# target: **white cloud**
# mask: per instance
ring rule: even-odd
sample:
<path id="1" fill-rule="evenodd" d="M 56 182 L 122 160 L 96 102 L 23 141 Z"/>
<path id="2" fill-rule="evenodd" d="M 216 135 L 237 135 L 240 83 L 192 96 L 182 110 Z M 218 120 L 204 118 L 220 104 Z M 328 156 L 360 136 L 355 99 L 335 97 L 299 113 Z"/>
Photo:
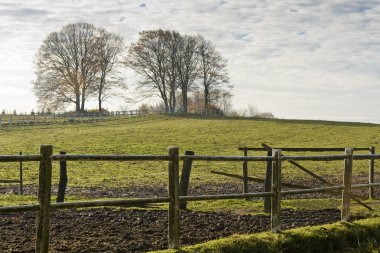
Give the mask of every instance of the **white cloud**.
<path id="1" fill-rule="evenodd" d="M 138 32 L 147 29 L 174 29 L 184 33 L 193 34 L 200 33 L 213 42 L 227 59 L 232 82 L 235 86 L 235 107 L 242 107 L 253 103 L 263 110 L 268 110 L 281 117 L 356 120 L 375 122 L 380 122 L 380 117 L 374 108 L 379 106 L 380 63 L 380 2 L 376 0 L 336 0 L 332 1 L 316 0 L 288 0 L 284 1 L 244 0 L 229 1 L 211 0 L 207 1 L 131 0 L 100 1 L 76 0 L 50 1 L 46 0 L 17 1 L 3 0 L 0 4 L 0 95 L 0 107 L 8 110 L 36 107 L 35 98 L 31 97 L 31 82 L 33 78 L 32 60 L 44 38 L 51 32 L 59 29 L 67 23 L 88 22 L 122 34 L 129 44 L 138 38 Z M 345 113 L 341 110 L 342 104 L 353 109 Z M 18 94 L 11 99 L 13 93 Z M 136 79 L 130 75 L 130 80 Z M 18 89 L 12 90 L 15 85 Z"/>

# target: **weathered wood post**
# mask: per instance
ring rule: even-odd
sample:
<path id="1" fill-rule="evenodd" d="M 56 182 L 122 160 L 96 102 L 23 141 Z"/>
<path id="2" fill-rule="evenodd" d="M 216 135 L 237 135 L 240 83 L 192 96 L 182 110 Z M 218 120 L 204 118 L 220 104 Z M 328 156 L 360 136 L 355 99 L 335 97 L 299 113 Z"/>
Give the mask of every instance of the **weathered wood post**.
<path id="1" fill-rule="evenodd" d="M 38 196 L 39 208 L 37 216 L 36 227 L 36 241 L 35 252 L 40 253 L 47 253 L 49 246 L 49 239 L 50 217 L 50 207 L 51 189 L 52 167 L 52 161 L 51 156 L 53 153 L 53 145 L 41 145 L 40 149 L 40 153 L 42 157 L 39 168 L 39 183 Z"/>
<path id="2" fill-rule="evenodd" d="M 0 114 L 0 127 L 2 127 L 2 116 Z"/>
<path id="3" fill-rule="evenodd" d="M 10 115 L 9 120 L 9 126 L 12 127 L 12 115 Z"/>
<path id="4" fill-rule="evenodd" d="M 369 184 L 374 183 L 375 169 L 375 161 L 374 159 L 370 159 L 369 162 Z M 370 185 L 368 194 L 369 194 L 368 198 L 370 199 L 374 199 L 374 187 Z M 376 153 L 374 145 L 369 147 L 370 153 L 372 155 Z"/>
<path id="5" fill-rule="evenodd" d="M 184 159 L 183 164 L 181 176 L 180 181 L 180 187 L 179 191 L 180 196 L 187 196 L 190 177 L 192 165 L 192 161 L 194 160 L 186 158 L 188 159 Z M 180 204 L 180 209 L 186 209 L 187 207 L 187 202 L 185 201 L 181 201 Z M 195 153 L 192 151 L 186 151 L 185 154 L 187 156 L 193 156 Z"/>
<path id="6" fill-rule="evenodd" d="M 344 161 L 344 171 L 343 184 L 345 188 L 342 191 L 342 203 L 341 216 L 341 220 L 342 222 L 346 222 L 349 220 L 350 216 L 350 207 L 351 191 L 352 177 L 353 157 L 353 148 L 345 148 L 345 153 L 347 157 Z"/>
<path id="7" fill-rule="evenodd" d="M 180 213 L 179 202 L 179 147 L 169 147 L 169 187 L 168 194 L 171 199 L 169 203 L 168 216 L 168 244 L 170 249 L 175 249 L 179 247 L 179 217 Z"/>
<path id="8" fill-rule="evenodd" d="M 64 202 L 65 194 L 65 192 L 68 180 L 67 173 L 67 164 L 66 160 L 61 160 L 60 163 L 60 176 L 59 181 L 58 192 L 56 200 L 56 202 Z M 60 155 L 64 155 L 67 153 L 64 151 L 60 151 Z"/>
<path id="9" fill-rule="evenodd" d="M 272 187 L 272 169 L 273 165 L 272 161 L 267 161 L 266 176 L 264 184 L 264 191 L 267 192 L 271 191 Z M 271 197 L 264 197 L 264 212 L 266 213 L 270 213 L 271 211 Z M 267 156 L 270 157 L 273 155 L 272 149 L 268 149 L 267 152 Z"/>
<path id="10" fill-rule="evenodd" d="M 249 162 L 245 161 L 243 163 L 243 193 L 248 193 L 248 163 Z M 244 147 L 244 156 L 246 157 L 248 156 L 248 152 L 247 147 Z"/>
<path id="11" fill-rule="evenodd" d="M 19 194 L 22 195 L 23 195 L 23 164 L 21 159 L 20 158 L 19 167 L 19 179 L 20 183 L 19 188 Z M 20 156 L 22 156 L 22 152 L 21 151 L 19 152 Z"/>
<path id="12" fill-rule="evenodd" d="M 281 157 L 282 153 L 281 150 L 275 149 L 274 148 L 273 153 L 274 162 L 273 160 L 272 182 L 272 191 L 275 195 L 271 197 L 271 232 L 272 232 L 276 233 L 281 231 Z"/>

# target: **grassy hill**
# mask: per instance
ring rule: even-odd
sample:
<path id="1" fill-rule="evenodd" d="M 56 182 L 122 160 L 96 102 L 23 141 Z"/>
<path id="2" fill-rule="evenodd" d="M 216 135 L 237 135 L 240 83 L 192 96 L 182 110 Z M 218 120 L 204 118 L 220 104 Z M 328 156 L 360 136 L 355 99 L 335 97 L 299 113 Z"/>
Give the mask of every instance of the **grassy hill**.
<path id="1" fill-rule="evenodd" d="M 380 125 L 370 124 L 317 121 L 277 120 L 265 120 L 225 118 L 182 117 L 159 115 L 121 119 L 105 122 L 24 127 L 4 128 L 0 130 L 0 137 L 1 141 L 0 154 L 18 154 L 19 150 L 26 154 L 38 154 L 40 144 L 53 144 L 55 153 L 64 150 L 71 154 L 167 154 L 167 148 L 172 145 L 179 146 L 181 155 L 187 150 L 191 150 L 200 155 L 243 155 L 237 148 L 243 146 L 259 147 L 263 142 L 276 147 L 366 147 L 378 145 L 380 140 Z M 167 162 L 68 162 L 69 178 L 69 187 L 82 187 L 118 188 L 136 185 L 143 186 L 165 186 L 167 182 Z M 235 184 L 241 184 L 240 180 L 209 173 L 215 171 L 241 175 L 242 164 L 237 162 L 194 162 L 191 178 L 191 185 L 218 184 L 228 182 Z M 342 162 L 303 162 L 302 164 L 322 176 L 329 177 L 336 181 L 341 178 L 342 170 Z M 304 181 L 309 177 L 290 165 L 284 164 L 283 174 L 285 181 L 296 182 Z M 26 163 L 24 175 L 26 185 L 37 185 L 37 163 Z M 0 178 L 7 179 L 17 178 L 18 164 L 0 164 Z M 249 163 L 249 175 L 253 177 L 264 178 L 265 170 L 265 163 Z M 354 174 L 366 179 L 368 167 L 368 161 L 355 161 L 354 168 Z M 53 184 L 58 184 L 58 161 L 54 166 Z M 248 155 L 265 155 L 264 152 L 251 153 Z"/>
<path id="2" fill-rule="evenodd" d="M 380 145 L 380 125 L 370 124 L 317 121 L 279 120 L 262 120 L 235 118 L 219 118 L 185 117 L 161 115 L 149 115 L 149 116 L 120 119 L 105 122 L 5 128 L 0 129 L 0 155 L 17 154 L 21 151 L 25 154 L 38 154 L 40 144 L 53 144 L 55 154 L 64 149 L 68 154 L 167 154 L 169 145 L 179 146 L 181 155 L 187 150 L 191 150 L 200 155 L 243 155 L 237 148 L 246 146 L 260 147 L 262 142 L 275 147 L 366 147 Z M 165 194 L 167 183 L 167 162 L 68 162 L 69 189 L 78 188 L 93 191 L 100 188 L 106 191 L 116 191 L 120 189 L 131 189 L 136 192 L 145 188 L 149 191 L 159 187 Z M 190 183 L 191 187 L 198 186 L 206 191 L 213 187 L 223 186 L 240 190 L 241 180 L 211 173 L 213 171 L 242 175 L 242 162 L 206 162 L 194 161 Z M 212 211 L 219 210 L 239 213 L 260 213 L 263 209 L 262 200 L 249 201 L 241 200 L 206 201 L 189 203 L 189 209 L 196 211 Z M 305 210 L 329 208 L 339 208 L 341 204 L 340 198 L 325 198 L 321 199 L 308 197 L 303 199 L 284 199 L 281 207 L 285 209 Z M 334 162 L 301 162 L 304 166 L 333 183 L 341 183 L 343 168 L 343 160 Z M 316 183 L 310 177 L 285 162 L 283 168 L 283 177 L 285 182 L 311 186 Z M 0 205 L 12 205 L 36 202 L 36 195 L 30 192 L 23 196 L 8 194 L 0 194 Z M 32 188 L 37 184 L 38 163 L 24 163 L 24 184 Z M 0 163 L 0 179 L 18 179 L 18 163 Z M 368 161 L 354 161 L 354 182 L 366 182 L 368 175 Z M 249 176 L 260 179 L 264 179 L 266 164 L 262 162 L 249 162 Z M 378 216 L 379 212 L 371 212 L 352 202 L 353 215 Z M 58 186 L 59 165 L 56 161 L 53 166 L 53 186 Z M 229 247 L 236 245 L 240 249 L 241 245 L 240 241 L 236 244 L 228 242 L 227 251 L 213 249 L 209 252 L 230 252 Z M 67 198 L 71 200 L 87 198 L 72 191 Z M 378 200 L 364 201 L 379 211 L 380 204 Z M 252 239 L 245 240 L 237 237 L 243 244 L 251 244 Z M 265 155 L 265 152 L 252 152 L 248 155 Z M 277 252 L 277 245 L 283 245 L 275 241 L 276 245 L 273 252 Z M 224 243 L 215 242 L 219 249 Z M 0 188 L 8 186 L 0 183 Z M 249 184 L 257 186 L 256 181 Z M 376 173 L 377 182 L 380 173 Z M 166 208 L 161 206 L 155 208 Z"/>

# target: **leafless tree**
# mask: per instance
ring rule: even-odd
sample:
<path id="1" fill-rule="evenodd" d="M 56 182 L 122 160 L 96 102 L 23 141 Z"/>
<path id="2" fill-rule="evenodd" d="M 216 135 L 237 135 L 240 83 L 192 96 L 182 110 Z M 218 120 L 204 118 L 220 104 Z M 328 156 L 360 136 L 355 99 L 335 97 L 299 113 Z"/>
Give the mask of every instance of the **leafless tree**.
<path id="1" fill-rule="evenodd" d="M 167 46 L 164 38 L 166 33 L 162 30 L 150 30 L 148 31 L 143 31 L 139 33 L 139 39 L 136 43 L 132 43 L 129 48 L 127 57 L 125 63 L 128 66 L 138 73 L 142 78 L 139 84 L 140 93 L 144 93 L 146 97 L 157 95 L 162 99 L 167 113 L 171 110 L 169 101 L 170 93 L 170 86 L 167 81 L 168 71 L 167 64 L 168 60 L 166 59 L 167 55 Z"/>
<path id="2" fill-rule="evenodd" d="M 109 44 L 116 43 L 120 43 L 120 39 L 113 34 L 109 34 L 102 29 L 98 29 L 94 25 L 85 23 L 77 23 L 64 26 L 60 31 L 50 33 L 44 41 L 37 54 L 35 60 L 35 65 L 37 78 L 34 82 L 34 91 L 38 98 L 39 102 L 43 108 L 56 110 L 64 108 L 67 104 L 75 104 L 75 111 L 83 111 L 85 108 L 85 102 L 89 97 L 98 93 L 99 96 L 102 101 L 107 98 L 107 92 L 114 83 L 114 81 L 108 81 L 107 77 L 112 72 L 116 59 L 116 55 L 121 52 Z"/>
<path id="3" fill-rule="evenodd" d="M 124 82 L 123 78 L 120 77 L 118 70 L 121 61 L 120 57 L 124 49 L 124 42 L 123 38 L 118 35 L 114 33 L 110 33 L 103 29 L 98 29 L 98 49 L 97 58 L 99 62 L 99 68 L 98 79 L 96 83 L 98 106 L 99 111 L 102 111 L 102 103 L 107 100 L 110 96 L 120 95 L 120 93 L 116 93 L 117 88 L 126 89 L 126 85 Z"/>
<path id="4" fill-rule="evenodd" d="M 165 59 L 166 63 L 165 66 L 167 70 L 167 81 L 169 89 L 169 106 L 171 112 L 175 112 L 177 103 L 177 93 L 179 85 L 179 81 L 178 77 L 179 73 L 179 68 L 181 53 L 181 48 L 183 41 L 182 36 L 178 32 L 174 31 L 164 31 L 163 41 L 164 43 L 166 55 Z"/>
<path id="5" fill-rule="evenodd" d="M 203 92 L 206 110 L 211 103 L 217 101 L 223 93 L 224 98 L 231 91 L 232 87 L 229 83 L 228 73 L 226 67 L 226 62 L 212 44 L 201 36 L 184 36 L 175 31 L 153 30 L 140 32 L 139 40 L 135 43 L 131 44 L 128 55 L 126 59 L 126 65 L 136 71 L 142 78 L 138 87 L 143 94 L 147 97 L 157 95 L 161 98 L 165 106 L 166 111 L 175 112 L 177 103 L 181 103 L 181 108 L 184 112 L 188 111 L 188 100 L 189 92 L 195 91 L 200 85 Z"/>
<path id="6" fill-rule="evenodd" d="M 186 80 L 186 74 L 182 67 L 185 62 L 183 60 L 183 50 L 186 45 L 183 37 L 176 31 L 159 30 L 141 31 L 138 41 L 130 46 L 125 64 L 136 71 L 142 78 L 138 87 L 143 94 L 147 97 L 157 95 L 162 99 L 166 112 L 174 112 L 176 109 L 178 93 L 178 89 L 183 86 L 183 82 L 189 83 L 193 80 Z"/>
<path id="7" fill-rule="evenodd" d="M 215 48 L 213 44 L 202 36 L 198 34 L 198 52 L 200 59 L 200 79 L 201 87 L 203 91 L 205 108 L 207 109 L 214 100 L 218 99 L 219 94 L 225 94 L 230 92 L 233 87 L 229 82 L 229 77 L 227 69 L 227 62 Z"/>
<path id="8" fill-rule="evenodd" d="M 182 108 L 183 112 L 188 112 L 188 95 L 194 85 L 199 73 L 199 54 L 197 54 L 197 48 L 198 46 L 196 37 L 190 36 L 183 36 L 182 38 L 181 47 L 178 55 L 177 64 L 177 73 L 178 77 L 179 87 L 181 91 L 182 104 Z"/>

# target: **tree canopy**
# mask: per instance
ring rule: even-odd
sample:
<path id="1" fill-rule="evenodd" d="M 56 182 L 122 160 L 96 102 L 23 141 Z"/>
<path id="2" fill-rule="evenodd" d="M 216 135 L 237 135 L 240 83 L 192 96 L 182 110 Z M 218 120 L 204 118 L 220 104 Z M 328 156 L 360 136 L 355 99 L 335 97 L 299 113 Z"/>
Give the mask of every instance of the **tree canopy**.
<path id="1" fill-rule="evenodd" d="M 159 30 L 149 30 L 140 32 L 138 41 L 130 45 L 125 64 L 137 72 L 141 78 L 139 86 L 146 96 L 153 96 L 157 95 L 162 99 L 166 112 L 172 112 L 176 111 L 177 102 L 179 99 L 179 111 L 188 112 L 189 97 L 189 93 L 193 92 L 192 96 L 202 96 L 204 102 L 202 107 L 207 109 L 215 101 L 223 97 L 229 97 L 232 87 L 229 83 L 229 78 L 227 68 L 227 62 L 215 48 L 211 43 L 201 36 L 184 36 L 175 31 Z M 194 92 L 200 89 L 202 92 Z"/>
<path id="2" fill-rule="evenodd" d="M 69 104 L 74 104 L 76 112 L 85 110 L 85 102 L 88 97 L 97 95 L 99 100 L 99 108 L 101 111 L 101 104 L 106 98 L 112 88 L 121 84 L 120 80 L 116 81 L 112 80 L 117 59 L 122 52 L 123 48 L 123 40 L 120 36 L 86 23 L 67 24 L 57 32 L 51 32 L 43 42 L 37 54 L 34 62 L 36 71 L 37 78 L 34 82 L 34 90 L 39 102 L 44 109 L 55 110 L 63 108 Z"/>
<path id="3" fill-rule="evenodd" d="M 198 109 L 227 108 L 230 102 L 232 86 L 229 81 L 229 76 L 226 61 L 212 43 L 200 35 L 193 36 L 183 35 L 176 31 L 162 30 L 149 30 L 140 32 L 138 40 L 130 45 L 126 54 L 124 54 L 125 43 L 122 37 L 116 34 L 86 23 L 67 24 L 58 31 L 49 34 L 40 47 L 34 62 L 37 77 L 34 83 L 34 91 L 42 108 L 51 111 L 62 109 L 71 104 L 75 106 L 76 111 L 85 111 L 85 103 L 90 98 L 95 98 L 98 102 L 98 110 L 102 111 L 102 103 L 111 97 L 122 94 L 119 90 L 127 88 L 120 74 L 122 66 L 127 66 L 136 72 L 140 78 L 136 86 L 142 98 L 158 96 L 166 112 L 188 112 L 190 105 L 196 103 Z"/>

